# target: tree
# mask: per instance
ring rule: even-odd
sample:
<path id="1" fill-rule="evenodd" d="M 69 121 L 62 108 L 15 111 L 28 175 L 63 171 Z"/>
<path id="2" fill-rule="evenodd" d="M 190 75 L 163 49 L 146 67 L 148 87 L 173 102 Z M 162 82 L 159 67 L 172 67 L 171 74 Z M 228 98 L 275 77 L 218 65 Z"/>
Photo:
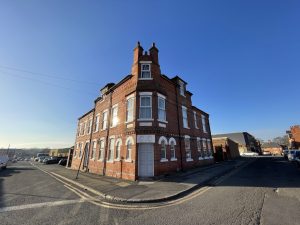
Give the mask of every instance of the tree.
<path id="1" fill-rule="evenodd" d="M 289 140 L 288 135 L 284 135 L 284 136 L 274 138 L 273 141 L 274 142 L 280 145 L 288 146 L 289 144 Z"/>

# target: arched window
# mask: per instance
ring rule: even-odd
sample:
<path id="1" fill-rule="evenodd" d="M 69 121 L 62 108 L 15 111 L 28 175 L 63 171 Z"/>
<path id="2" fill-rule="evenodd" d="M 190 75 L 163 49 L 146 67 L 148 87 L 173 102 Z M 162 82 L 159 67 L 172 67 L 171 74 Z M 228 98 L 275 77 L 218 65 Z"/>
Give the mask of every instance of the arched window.
<path id="1" fill-rule="evenodd" d="M 101 139 L 99 142 L 99 149 L 98 160 L 102 160 L 101 161 L 104 159 L 104 155 L 105 145 L 104 139 Z"/>
<path id="2" fill-rule="evenodd" d="M 192 156 L 191 147 L 190 140 L 190 136 L 187 136 L 186 134 L 185 139 L 185 143 L 186 159 L 188 161 L 192 161 Z"/>
<path id="3" fill-rule="evenodd" d="M 116 151 L 115 158 L 116 160 L 120 160 L 121 156 L 120 157 L 121 153 L 121 147 L 122 143 L 121 139 L 118 139 L 116 143 Z"/>
<path id="4" fill-rule="evenodd" d="M 167 141 L 163 140 L 161 142 L 161 160 L 166 160 L 166 142 Z"/>
<path id="5" fill-rule="evenodd" d="M 205 138 L 202 139 L 203 153 L 204 157 L 207 157 L 208 156 L 207 151 L 207 143 Z"/>
<path id="6" fill-rule="evenodd" d="M 110 138 L 109 147 L 108 157 L 108 161 L 113 161 L 114 149 L 115 139 L 114 138 Z"/>
<path id="7" fill-rule="evenodd" d="M 175 142 L 173 139 L 170 143 L 170 148 L 171 156 L 171 160 L 175 160 L 176 158 L 175 143 Z"/>
<path id="8" fill-rule="evenodd" d="M 130 139 L 129 139 L 126 144 L 126 160 L 131 160 L 132 150 L 132 143 Z"/>

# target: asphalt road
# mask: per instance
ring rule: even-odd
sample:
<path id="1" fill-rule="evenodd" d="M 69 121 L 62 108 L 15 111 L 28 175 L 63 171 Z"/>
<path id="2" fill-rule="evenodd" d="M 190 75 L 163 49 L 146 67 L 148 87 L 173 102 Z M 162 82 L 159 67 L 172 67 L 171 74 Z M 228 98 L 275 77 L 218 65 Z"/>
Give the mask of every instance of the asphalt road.
<path id="1" fill-rule="evenodd" d="M 199 190 L 194 194 L 170 205 L 149 205 L 149 209 L 135 209 L 107 207 L 86 200 L 59 181 L 32 166 L 27 162 L 21 162 L 14 164 L 7 169 L 0 171 L 0 225 L 25 224 L 31 225 L 42 224 L 116 224 L 180 224 L 184 225 L 191 224 L 262 224 L 279 225 L 300 224 L 300 171 L 297 166 L 280 158 L 258 158 L 255 162 L 230 174 Z"/>

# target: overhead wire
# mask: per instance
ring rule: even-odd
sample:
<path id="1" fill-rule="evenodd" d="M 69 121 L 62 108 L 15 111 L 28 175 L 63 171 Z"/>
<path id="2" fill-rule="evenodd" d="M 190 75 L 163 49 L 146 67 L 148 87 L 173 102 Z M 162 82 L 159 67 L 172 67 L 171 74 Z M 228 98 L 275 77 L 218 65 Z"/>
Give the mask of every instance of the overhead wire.
<path id="1" fill-rule="evenodd" d="M 95 93 L 84 90 L 68 87 L 56 84 L 42 80 L 26 76 L 20 75 L 21 74 L 16 74 L 4 71 L 0 69 L 0 74 L 12 77 L 19 78 L 23 79 L 38 82 L 47 85 L 60 88 L 66 90 L 71 91 L 82 94 L 87 94 L 91 95 L 92 94 L 94 95 Z"/>
<path id="2" fill-rule="evenodd" d="M 0 68 L 7 70 L 11 70 L 20 72 L 27 73 L 34 75 L 45 77 L 56 79 L 68 81 L 80 83 L 82 84 L 83 83 L 91 85 L 100 85 L 96 82 L 87 81 L 82 80 L 78 80 L 70 78 L 64 77 L 53 75 L 42 73 L 32 71 L 19 68 L 8 66 L 0 65 Z"/>

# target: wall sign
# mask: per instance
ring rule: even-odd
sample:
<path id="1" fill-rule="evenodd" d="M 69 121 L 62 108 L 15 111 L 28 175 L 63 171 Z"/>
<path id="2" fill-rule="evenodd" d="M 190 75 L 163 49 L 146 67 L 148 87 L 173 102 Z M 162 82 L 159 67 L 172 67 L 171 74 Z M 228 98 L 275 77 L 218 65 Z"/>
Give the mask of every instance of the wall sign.
<path id="1" fill-rule="evenodd" d="M 155 143 L 155 135 L 137 135 L 137 143 Z"/>

